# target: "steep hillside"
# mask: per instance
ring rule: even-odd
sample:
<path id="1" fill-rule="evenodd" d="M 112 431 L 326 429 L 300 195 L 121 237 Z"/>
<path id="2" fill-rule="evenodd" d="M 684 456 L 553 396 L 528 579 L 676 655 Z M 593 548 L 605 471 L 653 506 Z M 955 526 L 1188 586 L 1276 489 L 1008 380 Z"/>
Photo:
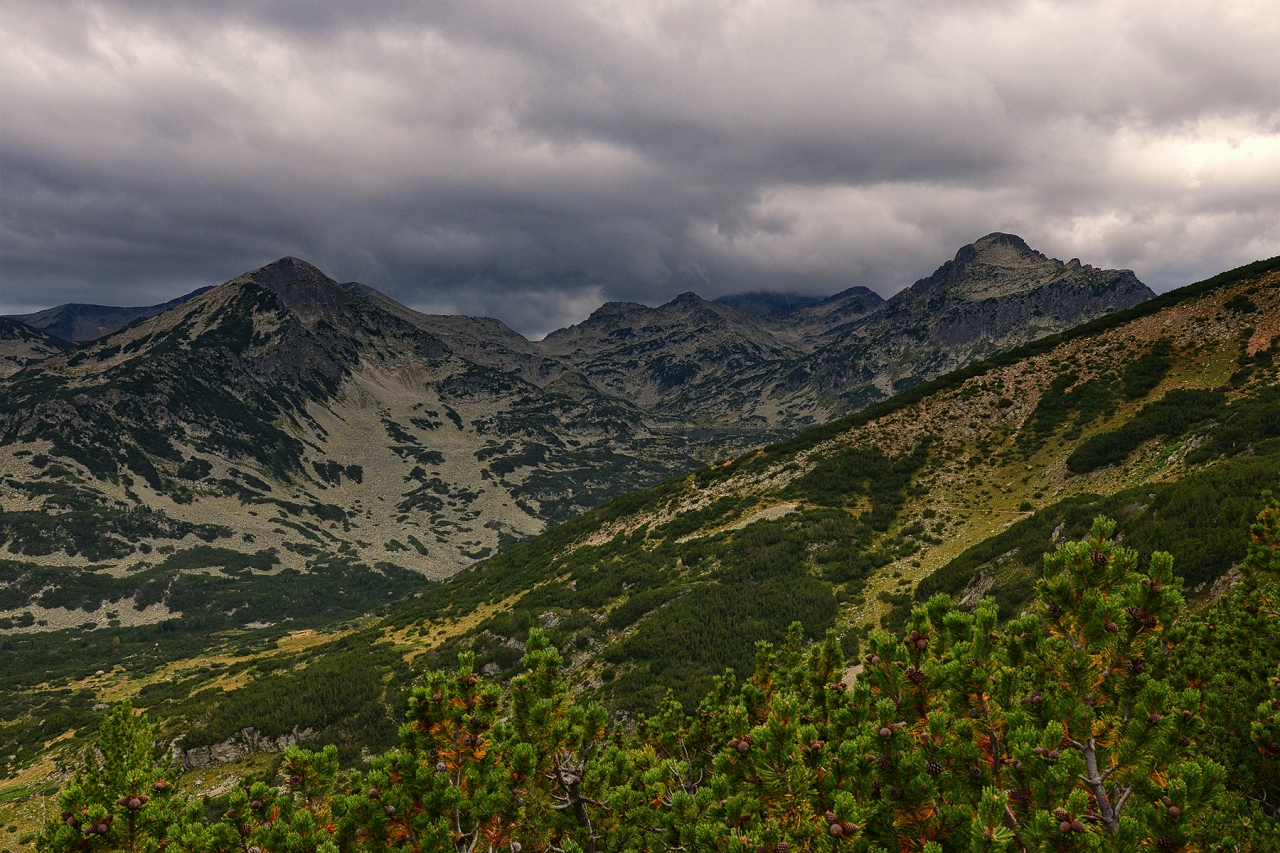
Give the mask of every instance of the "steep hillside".
<path id="1" fill-rule="evenodd" d="M 0 379 L 10 376 L 23 368 L 70 349 L 73 345 L 68 341 L 56 337 L 19 321 L 5 317 L 0 317 Z"/>
<path id="2" fill-rule="evenodd" d="M 24 315 L 15 315 L 11 318 L 65 340 L 79 342 L 94 340 L 121 329 L 141 320 L 152 317 L 208 291 L 210 287 L 203 287 L 159 305 L 136 307 L 121 307 L 75 303 L 70 303 Z"/>
<path id="3" fill-rule="evenodd" d="M 943 590 L 971 600 L 993 593 L 1008 616 L 1027 600 L 1040 554 L 1065 537 L 1079 534 L 1098 511 L 1115 515 L 1128 542 L 1141 550 L 1170 549 L 1190 590 L 1204 593 L 1240 559 L 1264 490 L 1280 482 L 1280 383 L 1274 358 L 1280 351 L 1280 261 L 1238 270 L 944 377 L 853 417 L 612 503 L 430 590 L 392 623 L 429 637 L 470 613 L 493 614 L 439 649 L 437 660 L 446 660 L 462 643 L 477 650 L 481 665 L 504 673 L 517 657 L 513 647 L 529 624 L 549 625 L 557 643 L 574 649 L 579 678 L 597 686 L 620 707 L 652 707 L 669 688 L 686 700 L 697 696 L 723 666 L 748 667 L 756 639 L 779 640 L 788 622 L 799 618 L 813 637 L 836 626 L 852 648 L 869 626 L 900 624 L 911 602 Z"/>
<path id="4" fill-rule="evenodd" d="M 92 623 L 127 626 L 182 616 L 229 627 L 350 617 L 440 577 L 616 495 L 693 467 L 682 439 L 652 434 L 635 408 L 568 380 L 543 388 L 467 360 L 420 326 L 295 259 L 285 259 L 222 285 L 149 320 L 16 375 L 0 388 L 0 540 L 7 550 L 0 618 L 4 630 L 32 632 Z"/>

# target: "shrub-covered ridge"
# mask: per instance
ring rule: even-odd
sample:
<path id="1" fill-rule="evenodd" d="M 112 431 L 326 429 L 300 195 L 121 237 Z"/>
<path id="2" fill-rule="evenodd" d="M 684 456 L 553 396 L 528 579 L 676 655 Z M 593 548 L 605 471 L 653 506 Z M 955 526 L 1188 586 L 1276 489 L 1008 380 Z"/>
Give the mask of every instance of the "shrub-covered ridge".
<path id="1" fill-rule="evenodd" d="M 611 721 L 600 704 L 569 691 L 560 655 L 537 628 L 530 633 L 523 671 L 506 689 L 477 675 L 466 653 L 455 672 L 433 671 L 413 690 L 399 748 L 375 757 L 365 771 L 341 771 L 336 750 L 287 752 L 281 787 L 248 778 L 213 819 L 173 789 L 153 751 L 154 730 L 125 704 L 111 714 L 39 841 L 40 851 L 143 849 L 277 851 L 451 850 L 462 851 L 911 851 L 1274 850 L 1279 687 L 1263 679 L 1215 681 L 1203 670 L 1197 631 L 1222 631 L 1225 639 L 1253 633 L 1253 644 L 1226 643 L 1243 672 L 1275 652 L 1275 571 L 1280 568 L 1280 509 L 1272 502 L 1255 524 L 1243 584 L 1204 619 L 1186 612 L 1170 556 L 1157 553 L 1143 569 L 1135 552 L 1113 542 L 1114 524 L 1099 517 L 1087 537 L 1048 554 L 1031 612 L 1002 627 L 989 600 L 968 613 L 940 595 L 914 610 L 901 636 L 875 632 L 853 683 L 835 637 L 806 646 L 798 626 L 782 646 L 759 645 L 754 675 L 740 684 L 728 671 L 693 711 L 673 701 L 632 726 Z"/>

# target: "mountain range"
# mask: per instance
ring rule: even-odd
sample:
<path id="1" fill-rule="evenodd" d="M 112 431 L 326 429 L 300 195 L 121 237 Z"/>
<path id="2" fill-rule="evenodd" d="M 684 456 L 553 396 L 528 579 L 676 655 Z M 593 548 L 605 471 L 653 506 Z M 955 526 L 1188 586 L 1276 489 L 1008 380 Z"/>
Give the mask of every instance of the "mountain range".
<path id="1" fill-rule="evenodd" d="M 8 319 L 17 321 L 67 341 L 82 342 L 96 339 L 163 312 L 208 291 L 212 287 L 206 286 L 161 304 L 138 307 L 122 307 L 77 303 L 69 303 L 23 315 L 10 315 Z"/>
<path id="2" fill-rule="evenodd" d="M 779 642 L 792 621 L 801 621 L 811 638 L 834 627 L 853 651 L 872 628 L 901 629 L 912 606 L 944 592 L 970 607 L 984 594 L 995 598 L 1005 619 L 1017 615 L 1032 597 L 1042 555 L 1059 542 L 1085 535 L 1098 514 L 1118 519 L 1121 537 L 1145 562 L 1155 550 L 1169 551 L 1192 600 L 1208 600 L 1233 582 L 1232 572 L 1249 547 L 1251 526 L 1280 472 L 1280 258 L 1213 278 L 957 370 L 866 410 L 611 503 L 431 589 L 387 622 L 387 630 L 448 638 L 431 653 L 437 666 L 467 648 L 497 676 L 515 663 L 511 644 L 528 624 L 550 625 L 559 647 L 572 649 L 576 677 L 620 708 L 655 709 L 669 689 L 690 707 L 725 667 L 749 672 L 756 640 Z"/>
<path id="3" fill-rule="evenodd" d="M 7 323 L 6 357 L 31 362 L 0 384 L 0 539 L 11 556 L 0 618 L 27 632 L 86 624 L 139 624 L 199 611 L 228 624 L 263 624 L 298 615 L 253 599 L 233 607 L 205 587 L 240 596 L 232 565 L 250 566 L 265 587 L 281 572 L 300 573 L 317 584 L 351 585 L 346 576 L 366 578 L 373 600 L 384 600 L 422 576 L 438 579 L 612 498 L 852 411 L 952 367 L 1152 296 L 1130 271 L 1108 271 L 1046 259 L 1015 236 L 995 234 L 967 246 L 933 275 L 885 301 L 861 287 L 783 313 L 751 314 L 686 293 L 659 308 L 608 302 L 583 322 L 531 342 L 494 319 L 422 315 L 361 284 L 340 284 L 303 261 L 288 258 L 176 301 L 159 313 L 75 348 L 39 329 Z M 371 602 L 344 598 L 335 612 L 350 614 Z M 179 593 L 201 575 L 202 597 Z"/>
<path id="4" fill-rule="evenodd" d="M 757 640 L 777 641 L 796 620 L 811 638 L 831 628 L 852 655 L 875 627 L 901 628 L 912 605 L 944 591 L 966 604 L 991 594 L 1006 618 L 1027 604 L 1043 551 L 1085 531 L 1096 513 L 1117 518 L 1122 539 L 1142 555 L 1169 549 L 1192 598 L 1210 599 L 1230 578 L 1249 541 L 1248 527 L 1280 470 L 1280 260 L 1260 262 L 989 356 L 833 421 L 621 496 L 520 543 L 511 528 L 482 527 L 517 499 L 533 534 L 545 502 L 517 488 L 579 454 L 618 448 L 617 490 L 642 482 L 633 466 L 660 453 L 730 447 L 734 433 L 650 432 L 643 452 L 621 439 L 653 423 L 644 406 L 675 408 L 680 385 L 663 390 L 643 341 L 677 341 L 675 318 L 713 312 L 686 346 L 803 347 L 794 315 L 822 305 L 755 316 L 686 296 L 658 309 L 616 305 L 545 343 L 527 341 L 491 319 L 427 317 L 291 259 L 252 272 L 143 323 L 21 370 L 0 387 L 1 531 L 4 541 L 0 659 L 0 756 L 9 772 L 52 773 L 56 750 L 80 743 L 105 703 L 132 696 L 203 762 L 303 736 L 338 745 L 348 758 L 394 743 L 407 683 L 469 651 L 480 671 L 502 681 L 518 669 L 527 629 L 540 625 L 567 657 L 569 678 L 621 713 L 655 709 L 669 689 L 686 704 L 702 696 L 725 666 L 749 672 Z M 993 316 L 1024 297 L 964 256 L 912 288 L 916 305 L 938 289 L 969 288 L 957 307 L 934 303 L 914 341 Z M 453 572 L 449 547 L 475 548 L 477 528 L 509 539 L 466 571 Z M 536 428 L 563 445 L 516 465 Z M 608 345 L 635 362 L 607 374 L 592 349 Z M 975 243 L 977 258 L 1006 251 L 1010 237 Z M 579 424 L 571 405 L 596 418 L 607 403 L 613 422 Z M 478 468 L 474 497 L 450 478 Z M 849 311 L 828 321 L 873 332 Z M 49 719 L 62 734 L 55 744 L 32 721 Z"/>

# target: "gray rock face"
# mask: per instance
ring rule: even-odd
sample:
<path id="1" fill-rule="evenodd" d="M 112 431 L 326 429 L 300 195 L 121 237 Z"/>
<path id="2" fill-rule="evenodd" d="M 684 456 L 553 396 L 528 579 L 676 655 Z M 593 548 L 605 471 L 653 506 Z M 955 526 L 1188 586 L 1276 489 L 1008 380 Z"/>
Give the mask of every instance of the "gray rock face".
<path id="1" fill-rule="evenodd" d="M 1018 236 L 994 233 L 959 251 L 954 259 L 890 300 L 882 323 L 912 322 L 926 326 L 932 339 L 949 346 L 983 338 L 993 339 L 1002 335 L 1025 337 L 1022 327 L 1038 322 L 1042 326 L 1070 324 L 1137 304 L 1155 295 L 1129 270 L 1100 270 L 1073 260 L 1065 264 L 1033 250 Z"/>
<path id="2" fill-rule="evenodd" d="M 776 336 L 810 353 L 842 335 L 859 322 L 882 309 L 887 303 L 880 295 L 865 287 L 857 286 L 838 293 L 814 304 L 800 306 L 795 310 L 778 317 L 761 317 L 760 322 Z"/>
<path id="3" fill-rule="evenodd" d="M 779 367 L 803 356 L 802 351 L 779 340 L 752 317 L 725 305 L 709 302 L 690 292 L 654 309 L 632 303 L 607 303 L 582 323 L 549 334 L 541 343 L 542 352 L 580 375 L 598 390 L 627 400 L 655 414 L 675 415 L 700 426 L 730 429 L 749 426 L 753 408 L 750 399 Z M 749 423 L 733 423 L 744 415 Z"/>
<path id="4" fill-rule="evenodd" d="M 184 750 L 177 742 L 172 747 L 173 761 L 186 770 L 196 769 L 230 763 L 252 753 L 273 753 L 282 751 L 314 737 L 317 733 L 312 729 L 295 727 L 292 731 L 274 738 L 261 735 L 254 727 L 247 727 L 224 741 L 216 744 Z"/>
<path id="5" fill-rule="evenodd" d="M 823 394 L 865 405 L 982 358 L 1121 309 L 1132 307 L 1155 295 L 1129 270 L 1101 270 L 1075 260 L 1065 263 L 1034 251 L 1018 236 L 995 233 L 962 248 L 951 262 L 889 299 L 883 309 L 839 330 L 839 335 L 824 334 L 827 344 L 814 354 L 812 372 Z"/>
<path id="6" fill-rule="evenodd" d="M 995 233 L 962 248 L 933 274 L 886 300 L 864 287 L 854 287 L 819 302 L 790 304 L 780 295 L 750 294 L 707 302 L 688 292 L 655 309 L 632 303 L 608 303 L 580 324 L 550 334 L 526 357 L 542 356 L 541 374 L 554 375 L 548 361 L 580 376 L 598 391 L 628 400 L 650 414 L 678 418 L 690 427 L 753 431 L 760 437 L 786 433 L 851 412 L 966 364 L 1150 298 L 1154 294 L 1128 270 L 1109 270 L 1047 258 L 1015 235 Z"/>

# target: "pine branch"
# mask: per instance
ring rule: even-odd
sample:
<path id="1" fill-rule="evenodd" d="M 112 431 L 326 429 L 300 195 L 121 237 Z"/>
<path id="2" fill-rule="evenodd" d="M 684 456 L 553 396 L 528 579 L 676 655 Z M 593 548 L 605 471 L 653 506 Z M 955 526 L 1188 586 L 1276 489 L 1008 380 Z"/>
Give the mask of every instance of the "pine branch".
<path id="1" fill-rule="evenodd" d="M 1096 748 L 1096 740 L 1091 737 L 1085 742 L 1072 741 L 1073 746 L 1081 750 L 1085 759 L 1087 775 L 1080 777 L 1090 789 L 1098 805 L 1101 819 L 1113 835 L 1119 832 L 1119 812 L 1133 789 L 1127 788 L 1120 798 L 1118 807 L 1114 809 L 1105 788 L 1104 779 L 1112 773 L 1115 767 L 1107 769 L 1105 776 L 1099 773 L 1097 765 Z"/>

